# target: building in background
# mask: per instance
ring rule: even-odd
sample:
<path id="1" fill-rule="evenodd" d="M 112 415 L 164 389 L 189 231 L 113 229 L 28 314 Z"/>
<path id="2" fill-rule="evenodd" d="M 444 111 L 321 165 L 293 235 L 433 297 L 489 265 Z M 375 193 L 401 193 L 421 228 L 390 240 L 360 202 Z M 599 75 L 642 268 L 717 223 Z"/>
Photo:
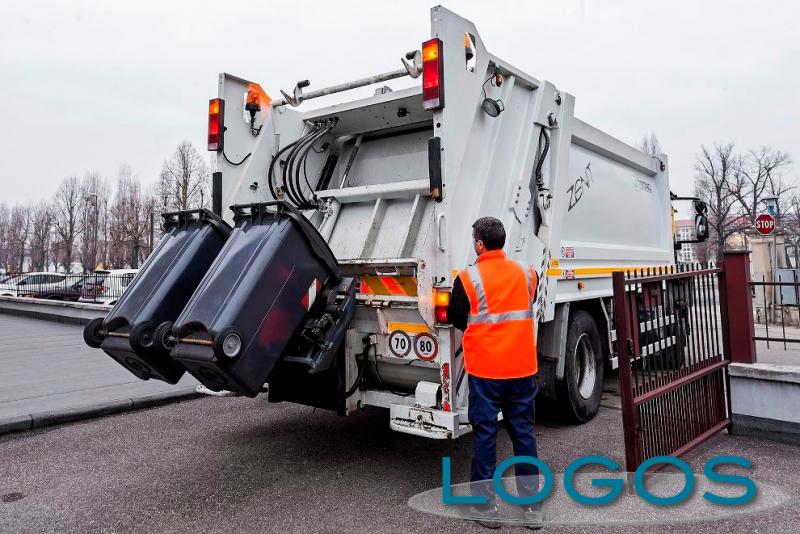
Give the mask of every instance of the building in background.
<path id="1" fill-rule="evenodd" d="M 696 231 L 694 219 L 684 219 L 682 220 L 675 220 L 675 241 L 696 240 Z M 698 261 L 697 251 L 695 250 L 696 243 L 683 243 L 680 250 L 676 251 L 676 259 L 677 263 L 694 263 Z"/>

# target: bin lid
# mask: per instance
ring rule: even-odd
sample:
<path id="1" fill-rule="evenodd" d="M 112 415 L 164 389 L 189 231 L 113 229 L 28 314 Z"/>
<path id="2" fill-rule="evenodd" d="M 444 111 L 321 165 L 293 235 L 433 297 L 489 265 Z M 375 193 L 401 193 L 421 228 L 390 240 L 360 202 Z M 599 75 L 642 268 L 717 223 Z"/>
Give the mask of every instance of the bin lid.
<path id="1" fill-rule="evenodd" d="M 295 226 L 306 240 L 312 253 L 323 262 L 336 279 L 341 279 L 340 267 L 333 253 L 325 240 L 309 220 L 298 210 L 293 206 L 283 201 L 270 201 L 258 203 L 233 205 L 230 208 L 234 213 L 234 222 L 238 223 L 241 219 L 249 218 L 255 221 L 265 216 L 276 218 L 284 217 L 292 221 Z"/>
<path id="2" fill-rule="evenodd" d="M 219 216 L 206 208 L 200 208 L 196 209 L 161 213 L 161 217 L 164 219 L 163 227 L 165 231 L 179 225 L 188 225 L 192 223 L 208 224 L 214 228 L 223 238 L 227 239 L 232 231 L 232 227 Z"/>

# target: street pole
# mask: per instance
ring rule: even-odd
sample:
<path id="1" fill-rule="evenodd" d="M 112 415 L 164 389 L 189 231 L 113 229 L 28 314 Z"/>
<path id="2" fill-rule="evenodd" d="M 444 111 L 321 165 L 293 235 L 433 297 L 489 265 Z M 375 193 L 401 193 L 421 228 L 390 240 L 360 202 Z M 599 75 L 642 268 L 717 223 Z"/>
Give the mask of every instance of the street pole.
<path id="1" fill-rule="evenodd" d="M 148 256 L 153 253 L 154 235 L 154 212 L 151 210 L 149 214 L 150 221 L 149 236 L 149 252 Z"/>
<path id="2" fill-rule="evenodd" d="M 98 231 L 99 221 L 99 214 L 98 197 L 96 193 L 94 196 L 94 206 L 95 210 L 94 219 L 94 233 L 92 248 L 92 255 L 93 261 L 96 268 L 97 262 L 98 237 L 99 235 Z"/>

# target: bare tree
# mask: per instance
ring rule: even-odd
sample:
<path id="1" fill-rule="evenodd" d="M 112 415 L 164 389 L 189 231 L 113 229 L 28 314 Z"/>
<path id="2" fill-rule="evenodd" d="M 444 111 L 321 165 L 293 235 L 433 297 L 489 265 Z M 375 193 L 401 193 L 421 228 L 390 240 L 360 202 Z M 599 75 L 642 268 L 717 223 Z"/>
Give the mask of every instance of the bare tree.
<path id="1" fill-rule="evenodd" d="M 29 243 L 31 228 L 31 215 L 32 209 L 30 205 L 17 204 L 11 210 L 7 235 L 8 242 L 10 249 L 9 263 L 15 268 L 17 272 L 22 272 L 25 268 L 25 261 L 27 257 L 27 247 Z"/>
<path id="2" fill-rule="evenodd" d="M 148 250 L 148 242 L 150 218 L 150 212 L 155 208 L 155 200 L 144 193 L 137 177 L 133 176 L 129 166 L 122 165 L 117 182 L 115 199 L 111 209 L 114 218 L 109 223 L 110 232 L 109 260 L 116 267 L 129 266 L 136 269 Z"/>
<path id="3" fill-rule="evenodd" d="M 54 214 L 54 226 L 59 239 L 58 244 L 61 262 L 66 272 L 70 272 L 74 256 L 74 250 L 77 238 L 81 232 L 80 223 L 80 216 L 85 200 L 82 195 L 82 189 L 76 176 L 70 176 L 63 181 L 55 195 L 53 206 Z"/>
<path id="4" fill-rule="evenodd" d="M 33 209 L 31 214 L 32 222 L 32 230 L 30 244 L 30 255 L 32 268 L 41 271 L 47 270 L 49 266 L 51 237 L 53 228 L 53 214 L 51 206 L 46 201 L 40 201 Z"/>
<path id="5" fill-rule="evenodd" d="M 708 216 L 710 230 L 709 245 L 713 251 L 708 254 L 716 254 L 717 258 L 721 258 L 728 238 L 738 232 L 742 231 L 746 225 L 741 214 L 740 203 L 737 197 L 737 192 L 740 185 L 737 180 L 737 174 L 739 167 L 739 160 L 732 143 L 726 144 L 716 144 L 711 149 L 701 146 L 701 154 L 696 158 L 695 169 L 696 173 L 695 180 L 696 195 L 708 205 Z"/>
<path id="6" fill-rule="evenodd" d="M 648 136 L 644 134 L 641 139 L 636 146 L 640 151 L 648 155 L 654 156 L 663 152 L 660 143 L 655 134 L 656 133 L 652 133 Z"/>
<path id="7" fill-rule="evenodd" d="M 0 267 L 8 269 L 9 265 L 9 261 L 10 249 L 8 241 L 8 234 L 10 219 L 10 210 L 7 204 L 3 202 L 4 203 L 0 203 Z"/>
<path id="8" fill-rule="evenodd" d="M 735 171 L 735 181 L 737 185 L 733 191 L 750 223 L 754 224 L 756 218 L 761 210 L 760 204 L 766 195 L 783 195 L 794 188 L 791 184 L 784 183 L 783 171 L 792 163 L 787 153 L 768 147 L 763 146 L 757 150 L 751 150 L 745 155 L 738 159 Z"/>
<path id="9" fill-rule="evenodd" d="M 209 198 L 209 169 L 200 154 L 189 141 L 183 141 L 178 147 L 170 159 L 164 162 L 158 181 L 157 192 L 160 208 L 166 210 L 184 210 L 206 206 Z"/>
<path id="10" fill-rule="evenodd" d="M 80 226 L 83 230 L 79 254 L 79 258 L 84 270 L 88 272 L 93 270 L 101 259 L 103 251 L 100 241 L 105 239 L 105 219 L 108 215 L 108 205 L 109 187 L 107 181 L 101 177 L 98 172 L 94 171 L 86 174 L 81 182 L 81 193 L 85 202 L 80 213 Z"/>

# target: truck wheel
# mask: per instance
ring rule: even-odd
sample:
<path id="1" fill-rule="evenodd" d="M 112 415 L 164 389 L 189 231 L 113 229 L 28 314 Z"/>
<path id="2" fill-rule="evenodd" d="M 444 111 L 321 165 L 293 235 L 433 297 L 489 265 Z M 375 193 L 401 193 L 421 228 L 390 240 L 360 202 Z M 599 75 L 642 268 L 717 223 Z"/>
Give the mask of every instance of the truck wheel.
<path id="1" fill-rule="evenodd" d="M 93 348 L 100 348 L 105 337 L 105 333 L 102 328 L 103 318 L 95 318 L 86 325 L 83 332 L 83 339 L 87 345 Z"/>
<path id="2" fill-rule="evenodd" d="M 564 379 L 557 384 L 557 395 L 564 417 L 571 422 L 585 423 L 593 419 L 599 409 L 603 385 L 604 365 L 599 334 L 593 318 L 588 312 L 578 310 L 571 315 L 569 319 L 565 356 Z"/>

